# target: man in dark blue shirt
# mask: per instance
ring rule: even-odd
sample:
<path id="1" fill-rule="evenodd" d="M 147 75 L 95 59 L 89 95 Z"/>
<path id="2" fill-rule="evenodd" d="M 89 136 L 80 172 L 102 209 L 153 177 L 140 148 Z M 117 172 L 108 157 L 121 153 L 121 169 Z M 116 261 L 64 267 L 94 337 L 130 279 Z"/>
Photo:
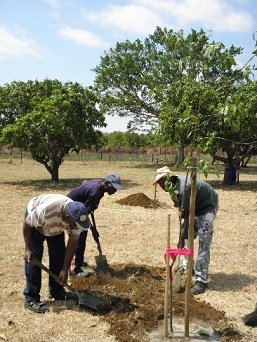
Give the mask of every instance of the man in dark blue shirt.
<path id="1" fill-rule="evenodd" d="M 70 198 L 74 201 L 80 202 L 84 204 L 87 210 L 88 214 L 94 212 L 97 208 L 101 200 L 105 193 L 112 195 L 118 190 L 123 189 L 120 177 L 115 173 L 109 173 L 105 179 L 94 179 L 85 181 L 81 184 L 70 191 L 66 196 Z M 77 248 L 71 265 L 69 275 L 84 276 L 85 274 L 81 268 L 85 265 L 84 260 L 84 256 L 86 245 L 87 231 L 83 231 L 79 236 Z"/>

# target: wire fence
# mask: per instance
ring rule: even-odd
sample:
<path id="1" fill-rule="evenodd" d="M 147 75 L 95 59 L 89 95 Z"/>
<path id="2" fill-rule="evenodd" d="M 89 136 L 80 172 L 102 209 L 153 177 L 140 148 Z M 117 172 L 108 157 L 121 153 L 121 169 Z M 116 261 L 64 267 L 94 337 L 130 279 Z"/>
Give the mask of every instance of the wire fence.
<path id="1" fill-rule="evenodd" d="M 90 151 L 84 150 L 77 153 L 74 152 L 70 153 L 64 157 L 64 160 L 75 161 L 106 161 L 110 163 L 115 162 L 133 162 L 151 164 L 167 163 L 170 165 L 177 164 L 177 154 L 175 151 L 162 149 L 160 149 L 145 151 L 118 151 Z M 17 149 L 10 150 L 6 149 L 0 149 L 0 159 L 5 159 L 11 163 L 13 159 L 14 160 L 19 160 L 22 164 L 22 161 L 28 159 L 32 159 L 30 152 Z"/>

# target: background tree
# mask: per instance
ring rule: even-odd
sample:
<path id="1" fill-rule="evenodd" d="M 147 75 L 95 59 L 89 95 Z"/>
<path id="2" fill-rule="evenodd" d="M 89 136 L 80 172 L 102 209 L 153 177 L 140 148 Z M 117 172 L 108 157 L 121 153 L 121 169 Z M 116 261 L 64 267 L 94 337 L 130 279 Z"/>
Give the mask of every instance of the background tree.
<path id="1" fill-rule="evenodd" d="M 113 147 L 120 148 L 125 147 L 125 140 L 124 133 L 120 131 L 116 131 L 109 133 L 105 136 L 107 136 L 107 146 L 109 147 Z"/>
<path id="2" fill-rule="evenodd" d="M 232 96 L 227 98 L 226 104 L 225 108 L 221 107 L 218 112 L 222 118 L 220 121 L 216 120 L 223 135 L 220 135 L 218 129 L 213 134 L 208 145 L 205 145 L 205 149 L 211 153 L 212 144 L 218 145 L 219 150 L 226 151 L 227 156 L 226 160 L 221 156 L 213 154 L 214 159 L 223 161 L 228 167 L 232 165 L 240 166 L 245 166 L 249 160 L 257 151 L 257 99 L 256 95 L 257 91 L 257 82 L 255 81 L 243 85 L 237 88 L 236 92 Z"/>
<path id="3" fill-rule="evenodd" d="M 95 127 L 105 127 L 104 116 L 96 110 L 97 99 L 93 91 L 85 88 L 77 83 L 68 82 L 64 84 L 56 80 L 45 80 L 42 82 L 34 81 L 22 82 L 14 82 L 1 88 L 1 94 L 4 94 L 0 101 L 1 123 L 1 142 L 11 147 L 23 148 L 30 151 L 32 158 L 38 162 L 44 165 L 51 175 L 51 181 L 59 181 L 59 167 L 63 161 L 64 156 L 71 151 L 79 152 L 80 149 L 88 148 L 93 145 L 97 146 L 101 140 L 101 135 L 100 131 L 95 130 Z"/>
<path id="4" fill-rule="evenodd" d="M 122 148 L 126 148 L 130 149 L 134 152 L 135 152 L 140 148 L 146 147 L 150 147 L 151 145 L 151 140 L 153 136 L 150 134 L 141 134 L 137 132 L 129 132 L 131 131 L 123 132 L 119 131 L 115 131 L 110 133 L 105 133 L 106 143 L 108 147 Z"/>

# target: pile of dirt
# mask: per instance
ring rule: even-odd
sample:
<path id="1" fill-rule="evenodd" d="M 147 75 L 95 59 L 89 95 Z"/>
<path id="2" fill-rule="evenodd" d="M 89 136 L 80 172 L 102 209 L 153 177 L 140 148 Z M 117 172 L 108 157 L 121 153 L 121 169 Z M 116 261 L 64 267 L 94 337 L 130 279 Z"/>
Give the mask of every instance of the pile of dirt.
<path id="1" fill-rule="evenodd" d="M 153 200 L 148 197 L 143 193 L 135 193 L 137 194 L 132 194 L 126 197 L 116 201 L 116 203 L 120 204 L 120 205 L 139 206 L 146 208 L 151 208 L 159 206 L 162 206 L 162 204 L 156 200 Z"/>
<path id="2" fill-rule="evenodd" d="M 79 291 L 89 294 L 103 301 L 111 302 L 111 309 L 108 313 L 101 315 L 102 319 L 109 323 L 109 334 L 114 336 L 118 342 L 131 342 L 146 341 L 149 333 L 153 331 L 164 318 L 165 268 L 160 268 L 131 264 L 129 265 L 113 265 L 110 269 L 111 273 L 111 277 L 100 277 L 96 274 L 92 274 L 85 278 L 74 278 L 72 281 L 72 286 Z M 207 303 L 196 300 L 191 294 L 190 301 L 190 317 L 205 322 L 219 335 L 222 342 L 241 341 L 243 337 L 233 327 L 229 322 L 224 312 L 217 310 Z M 185 295 L 183 292 L 179 293 L 174 292 L 172 296 L 172 301 L 173 315 L 179 317 L 184 317 L 185 304 L 184 299 Z"/>

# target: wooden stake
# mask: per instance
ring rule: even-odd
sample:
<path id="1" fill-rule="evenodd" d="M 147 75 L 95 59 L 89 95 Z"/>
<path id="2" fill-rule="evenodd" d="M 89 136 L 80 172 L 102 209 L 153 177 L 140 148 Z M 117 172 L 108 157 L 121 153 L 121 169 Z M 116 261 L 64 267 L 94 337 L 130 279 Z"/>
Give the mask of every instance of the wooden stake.
<path id="1" fill-rule="evenodd" d="M 192 158 L 191 184 L 191 190 L 190 203 L 189 216 L 188 239 L 188 246 L 189 250 L 194 248 L 194 224 L 195 210 L 196 188 L 196 158 Z M 188 257 L 188 272 L 185 293 L 185 337 L 188 338 L 189 336 L 189 330 L 190 302 L 190 291 L 192 278 L 193 264 L 193 255 Z"/>
<path id="2" fill-rule="evenodd" d="M 165 290 L 164 309 L 164 333 L 165 337 L 168 337 L 168 322 L 169 304 L 169 295 L 170 285 L 169 287 L 170 279 L 170 257 L 168 253 L 166 256 L 166 275 Z M 168 214 L 167 235 L 167 242 L 166 244 L 167 248 L 170 248 L 170 214 Z"/>
<path id="3" fill-rule="evenodd" d="M 157 185 L 155 182 L 154 191 L 154 210 L 156 207 L 156 199 L 157 195 L 156 197 L 157 189 Z"/>
<path id="4" fill-rule="evenodd" d="M 156 207 L 156 199 L 157 187 L 157 183 L 155 183 L 154 192 L 154 210 Z M 156 168 L 158 168 L 158 157 L 156 160 Z"/>
<path id="5" fill-rule="evenodd" d="M 169 275 L 168 273 L 169 279 L 169 285 L 170 303 L 169 315 L 170 319 L 170 331 L 173 332 L 172 317 L 172 307 L 173 303 L 172 292 L 172 280 L 171 267 L 169 263 Z M 168 240 L 169 246 L 170 248 L 170 214 L 168 214 L 168 229 L 167 227 L 169 234 L 167 240 Z M 169 259 L 170 261 L 170 256 Z"/>

